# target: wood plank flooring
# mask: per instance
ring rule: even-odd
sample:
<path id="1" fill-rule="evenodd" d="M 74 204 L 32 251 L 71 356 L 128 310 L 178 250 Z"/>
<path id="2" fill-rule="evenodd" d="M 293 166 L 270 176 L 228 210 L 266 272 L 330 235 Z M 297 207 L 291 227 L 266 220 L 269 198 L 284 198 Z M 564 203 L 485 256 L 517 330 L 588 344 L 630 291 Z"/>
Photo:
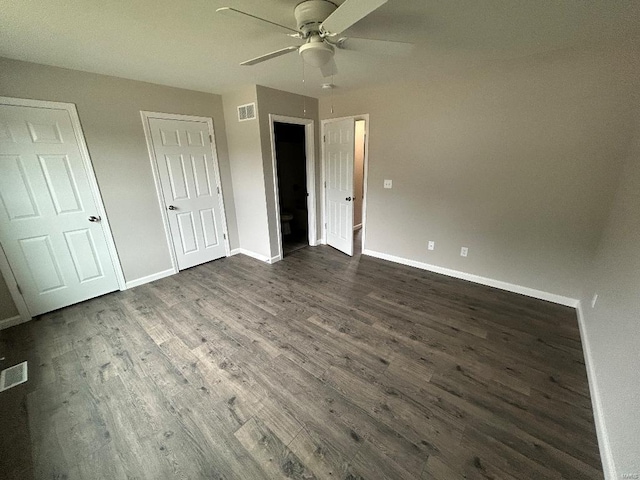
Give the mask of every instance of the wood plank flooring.
<path id="1" fill-rule="evenodd" d="M 28 359 L 30 382 L 0 394 L 0 470 L 2 478 L 39 479 L 261 479 L 265 478 L 322 479 L 603 479 L 576 316 L 572 309 L 363 256 L 351 259 L 328 247 L 300 249 L 272 267 L 242 255 L 220 260 L 123 292 L 118 292 L 42 316 L 38 320 L 0 332 L 1 368 Z"/>

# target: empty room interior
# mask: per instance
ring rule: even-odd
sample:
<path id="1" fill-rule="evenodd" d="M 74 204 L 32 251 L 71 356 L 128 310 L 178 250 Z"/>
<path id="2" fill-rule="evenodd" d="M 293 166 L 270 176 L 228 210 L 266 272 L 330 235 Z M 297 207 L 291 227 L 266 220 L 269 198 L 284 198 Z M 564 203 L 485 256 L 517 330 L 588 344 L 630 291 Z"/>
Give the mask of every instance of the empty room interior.
<path id="1" fill-rule="evenodd" d="M 0 3 L 0 477 L 4 479 L 552 479 L 640 479 L 640 2 L 628 0 L 461 1 L 433 0 L 212 0 L 111 2 L 25 0 Z"/>

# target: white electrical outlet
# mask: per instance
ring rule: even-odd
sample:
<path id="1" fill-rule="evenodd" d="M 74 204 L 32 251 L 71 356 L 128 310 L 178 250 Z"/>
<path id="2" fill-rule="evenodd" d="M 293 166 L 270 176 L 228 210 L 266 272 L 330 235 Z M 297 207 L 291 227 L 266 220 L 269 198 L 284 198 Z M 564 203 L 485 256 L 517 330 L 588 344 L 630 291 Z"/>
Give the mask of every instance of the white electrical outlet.
<path id="1" fill-rule="evenodd" d="M 391 189 L 392 187 L 392 180 L 388 179 L 385 179 L 383 185 L 385 189 Z"/>
<path id="2" fill-rule="evenodd" d="M 597 302 L 598 298 L 598 294 L 596 293 L 595 293 L 592 298 L 591 305 L 592 309 L 593 307 L 594 309 Z"/>
<path id="3" fill-rule="evenodd" d="M 467 257 L 468 255 L 468 247 L 461 247 L 460 255 L 463 257 Z"/>
<path id="4" fill-rule="evenodd" d="M 434 250 L 435 246 L 435 242 L 433 241 L 429 241 L 428 244 L 428 250 Z"/>

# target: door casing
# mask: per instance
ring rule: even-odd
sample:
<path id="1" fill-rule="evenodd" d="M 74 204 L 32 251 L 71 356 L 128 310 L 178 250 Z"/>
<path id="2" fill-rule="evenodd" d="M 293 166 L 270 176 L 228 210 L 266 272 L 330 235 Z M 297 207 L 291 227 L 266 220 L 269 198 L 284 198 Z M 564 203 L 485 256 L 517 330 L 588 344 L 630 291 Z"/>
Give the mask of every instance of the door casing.
<path id="1" fill-rule="evenodd" d="M 325 125 L 331 122 L 348 119 L 353 119 L 354 121 L 365 120 L 365 144 L 364 167 L 363 187 L 362 220 L 362 238 L 361 251 L 364 250 L 366 234 L 367 191 L 368 181 L 369 140 L 369 114 L 360 114 L 360 115 L 340 117 L 322 120 L 321 125 L 321 182 L 322 190 L 321 203 L 322 235 L 319 243 L 327 244 L 326 190 L 325 192 L 326 170 L 325 143 L 323 139 L 325 138 Z"/>
<path id="2" fill-rule="evenodd" d="M 101 223 L 103 227 L 107 246 L 120 291 L 126 289 L 126 284 L 109 221 L 100 192 L 90 156 L 88 150 L 75 104 L 40 100 L 36 100 L 5 97 L 0 97 L 0 104 L 16 106 L 57 109 L 64 110 L 68 112 L 86 173 L 91 193 L 98 209 L 98 213 L 102 218 Z M 4 249 L 0 253 L 0 270 L 7 284 L 8 289 L 20 315 L 20 321 L 12 320 L 11 325 L 29 321 L 32 317 L 22 296 L 19 291 L 17 282 L 5 254 Z M 5 327 L 10 324 L 0 326 Z"/>
<path id="3" fill-rule="evenodd" d="M 158 202 L 162 218 L 168 248 L 169 248 L 173 274 L 178 273 L 179 269 L 171 233 L 168 215 L 166 209 L 158 167 L 154 151 L 149 120 L 152 118 L 185 121 L 191 121 L 206 122 L 211 140 L 211 150 L 214 167 L 214 174 L 216 182 L 220 187 L 220 192 L 219 199 L 223 226 L 226 256 L 231 256 L 226 213 L 224 203 L 224 193 L 220 175 L 213 122 L 212 118 L 177 114 L 170 114 L 157 112 L 141 111 L 141 115 L 146 142 L 157 195 Z"/>
<path id="4" fill-rule="evenodd" d="M 276 224 L 278 243 L 278 255 L 270 262 L 273 263 L 283 259 L 282 235 L 280 218 L 279 199 L 275 135 L 274 122 L 301 125 L 305 127 L 306 185 L 308 195 L 307 200 L 308 222 L 308 238 L 310 246 L 316 246 L 318 242 L 317 231 L 317 218 L 316 213 L 317 209 L 316 198 L 315 146 L 314 137 L 315 123 L 312 119 L 291 117 L 273 114 L 269 114 L 273 176 L 274 180 L 274 193 L 276 212 Z"/>

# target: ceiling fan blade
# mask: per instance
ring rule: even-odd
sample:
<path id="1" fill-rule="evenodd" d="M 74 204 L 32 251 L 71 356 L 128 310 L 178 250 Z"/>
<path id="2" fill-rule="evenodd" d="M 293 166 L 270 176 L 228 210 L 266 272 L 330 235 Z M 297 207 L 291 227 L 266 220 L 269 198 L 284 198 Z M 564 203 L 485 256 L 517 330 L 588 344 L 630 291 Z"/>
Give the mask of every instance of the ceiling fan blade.
<path id="1" fill-rule="evenodd" d="M 385 55 L 405 57 L 410 55 L 414 48 L 414 44 L 408 43 L 382 40 L 378 40 L 358 38 L 353 38 L 349 37 L 341 40 L 336 45 L 341 48 L 368 54 Z"/>
<path id="2" fill-rule="evenodd" d="M 298 50 L 299 47 L 295 46 L 291 46 L 272 52 L 260 56 L 241 63 L 240 65 L 245 66 L 249 66 L 269 60 L 276 57 L 284 55 L 290 52 Z"/>
<path id="3" fill-rule="evenodd" d="M 321 26 L 321 31 L 325 34 L 331 36 L 337 35 L 345 30 L 387 2 L 389 0 L 346 0 L 343 4 L 336 9 L 331 15 L 325 19 Z"/>
<path id="4" fill-rule="evenodd" d="M 290 34 L 300 34 L 297 30 L 291 28 L 271 21 L 230 7 L 221 7 L 216 10 L 217 13 L 220 13 L 240 20 L 249 21 L 265 26 L 269 26 L 278 28 Z"/>
<path id="5" fill-rule="evenodd" d="M 320 68 L 323 77 L 328 77 L 334 75 L 338 73 L 336 64 L 334 58 L 332 58 L 329 62 L 322 66 Z"/>

